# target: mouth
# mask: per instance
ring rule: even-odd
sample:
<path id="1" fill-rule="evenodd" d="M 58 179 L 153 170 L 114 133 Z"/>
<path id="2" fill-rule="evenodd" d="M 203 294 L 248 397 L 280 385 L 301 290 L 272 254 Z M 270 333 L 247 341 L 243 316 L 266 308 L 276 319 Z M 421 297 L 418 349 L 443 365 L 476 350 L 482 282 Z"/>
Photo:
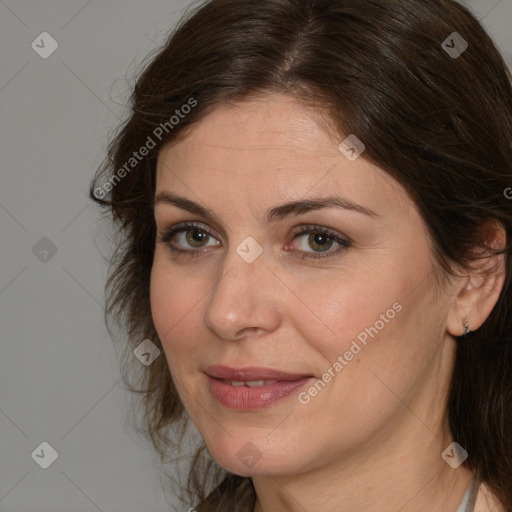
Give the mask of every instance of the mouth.
<path id="1" fill-rule="evenodd" d="M 242 381 L 236 381 L 224 379 L 221 380 L 226 383 L 236 387 L 240 386 L 257 387 L 272 385 L 278 382 L 279 381 L 273 380 L 264 380 Z"/>
<path id="2" fill-rule="evenodd" d="M 316 378 L 310 374 L 294 374 L 269 368 L 257 367 L 249 367 L 238 369 L 225 366 L 210 366 L 205 372 L 209 381 L 209 390 L 214 399 L 224 406 L 230 409 L 245 410 L 257 409 L 270 406 L 276 402 L 288 397 Z"/>

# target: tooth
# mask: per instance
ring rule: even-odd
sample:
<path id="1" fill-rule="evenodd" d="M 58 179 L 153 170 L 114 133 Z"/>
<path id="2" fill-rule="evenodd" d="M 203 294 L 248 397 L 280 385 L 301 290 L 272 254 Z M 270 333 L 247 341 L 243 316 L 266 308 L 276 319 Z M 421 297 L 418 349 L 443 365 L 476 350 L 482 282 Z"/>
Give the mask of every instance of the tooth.
<path id="1" fill-rule="evenodd" d="M 227 381 L 232 385 L 237 387 L 239 386 L 243 386 L 244 384 L 244 382 L 242 381 Z"/>
<path id="2" fill-rule="evenodd" d="M 266 380 L 244 381 L 233 381 L 225 379 L 223 379 L 226 383 L 231 385 L 235 387 L 245 386 L 252 387 L 271 385 L 275 384 L 278 381 L 274 380 Z"/>
<path id="3" fill-rule="evenodd" d="M 262 386 L 264 385 L 264 381 L 262 380 L 258 380 L 256 381 L 246 381 L 246 383 L 245 384 L 250 387 Z"/>

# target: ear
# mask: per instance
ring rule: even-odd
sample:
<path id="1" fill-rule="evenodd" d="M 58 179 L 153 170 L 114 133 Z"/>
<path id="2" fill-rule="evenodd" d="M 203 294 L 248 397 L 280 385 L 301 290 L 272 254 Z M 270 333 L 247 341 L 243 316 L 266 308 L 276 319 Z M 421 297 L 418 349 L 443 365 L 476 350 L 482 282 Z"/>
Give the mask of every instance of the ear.
<path id="1" fill-rule="evenodd" d="M 453 302 L 447 318 L 447 331 L 454 336 L 460 336 L 464 334 L 464 320 L 466 320 L 471 331 L 477 330 L 487 319 L 497 302 L 504 284 L 505 276 L 505 254 L 494 254 L 495 251 L 502 249 L 506 246 L 506 232 L 502 225 L 495 220 L 486 224 L 482 229 L 482 239 L 489 250 L 484 253 L 480 253 L 472 264 L 472 268 L 464 277 L 459 280 L 460 284 L 456 290 Z"/>

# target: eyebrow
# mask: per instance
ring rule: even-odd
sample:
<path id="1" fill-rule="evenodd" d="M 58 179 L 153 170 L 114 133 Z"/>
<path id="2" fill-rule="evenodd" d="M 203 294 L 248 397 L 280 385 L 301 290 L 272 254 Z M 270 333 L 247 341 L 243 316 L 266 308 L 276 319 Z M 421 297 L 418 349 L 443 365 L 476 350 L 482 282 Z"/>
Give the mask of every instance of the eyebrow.
<path id="1" fill-rule="evenodd" d="M 327 208 L 339 208 L 357 212 L 372 217 L 378 217 L 380 216 L 370 209 L 357 203 L 338 196 L 310 198 L 286 203 L 269 209 L 266 213 L 266 218 L 267 222 L 274 222 L 293 215 L 297 215 L 311 211 Z M 211 210 L 187 198 L 165 191 L 156 195 L 154 202 L 154 206 L 161 204 L 166 204 L 173 205 L 189 212 L 218 222 L 219 220 L 216 214 Z"/>

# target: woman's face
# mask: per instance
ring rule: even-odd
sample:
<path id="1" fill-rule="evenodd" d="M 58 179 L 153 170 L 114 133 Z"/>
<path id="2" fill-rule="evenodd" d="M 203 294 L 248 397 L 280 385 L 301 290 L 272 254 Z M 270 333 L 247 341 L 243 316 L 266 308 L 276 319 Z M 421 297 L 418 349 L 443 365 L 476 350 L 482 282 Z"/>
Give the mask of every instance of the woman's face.
<path id="1" fill-rule="evenodd" d="M 270 95 L 231 106 L 220 106 L 200 122 L 187 138 L 162 150 L 158 158 L 155 215 L 158 233 L 151 279 L 151 305 L 154 322 L 183 403 L 215 459 L 228 470 L 239 475 L 290 475 L 367 456 L 379 458 L 382 449 L 427 438 L 442 423 L 455 341 L 446 333 L 446 320 L 452 297 L 445 292 L 437 295 L 425 225 L 412 202 L 394 179 L 351 149 L 339 150 L 340 142 L 327 133 L 316 114 L 289 98 Z M 166 230 L 188 222 L 194 224 L 160 242 Z M 315 203 L 330 198 L 327 207 Z M 186 199 L 177 206 L 174 196 Z"/>

